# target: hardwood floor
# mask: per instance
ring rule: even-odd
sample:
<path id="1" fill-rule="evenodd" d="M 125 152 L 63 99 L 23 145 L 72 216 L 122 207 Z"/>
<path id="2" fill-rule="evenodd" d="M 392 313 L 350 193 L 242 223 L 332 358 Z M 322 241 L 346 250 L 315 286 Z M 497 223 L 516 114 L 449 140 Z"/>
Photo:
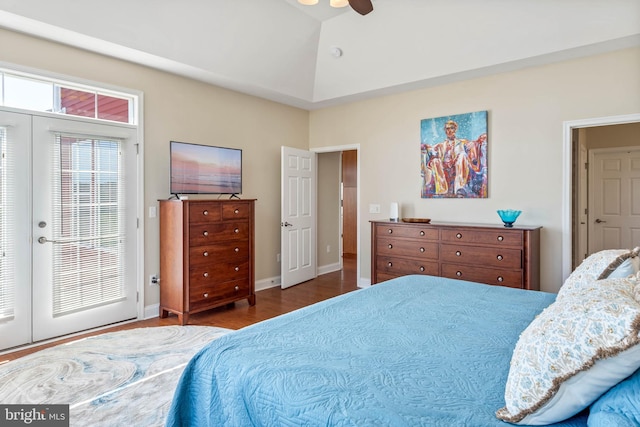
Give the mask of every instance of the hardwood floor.
<path id="1" fill-rule="evenodd" d="M 240 301 L 228 306 L 222 307 L 204 312 L 190 315 L 188 324 L 214 326 L 232 329 L 238 329 L 303 307 L 357 289 L 356 259 L 344 257 L 343 262 L 343 270 L 326 274 L 309 281 L 284 290 L 279 287 L 267 289 L 256 293 L 256 306 L 249 306 L 246 300 Z M 0 363 L 22 357 L 42 349 L 81 338 L 108 332 L 135 328 L 174 325 L 178 325 L 177 316 L 171 315 L 166 319 L 155 318 L 121 324 L 105 329 L 87 333 L 0 355 Z"/>

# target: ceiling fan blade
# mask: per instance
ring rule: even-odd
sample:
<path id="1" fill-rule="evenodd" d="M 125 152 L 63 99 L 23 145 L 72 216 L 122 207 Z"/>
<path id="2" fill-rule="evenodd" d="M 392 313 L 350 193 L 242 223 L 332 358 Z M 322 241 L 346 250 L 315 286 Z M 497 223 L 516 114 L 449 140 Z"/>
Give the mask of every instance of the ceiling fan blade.
<path id="1" fill-rule="evenodd" d="M 373 7 L 372 2 L 371 0 L 349 0 L 349 3 L 353 10 L 357 12 L 362 15 L 365 15 L 373 11 Z"/>

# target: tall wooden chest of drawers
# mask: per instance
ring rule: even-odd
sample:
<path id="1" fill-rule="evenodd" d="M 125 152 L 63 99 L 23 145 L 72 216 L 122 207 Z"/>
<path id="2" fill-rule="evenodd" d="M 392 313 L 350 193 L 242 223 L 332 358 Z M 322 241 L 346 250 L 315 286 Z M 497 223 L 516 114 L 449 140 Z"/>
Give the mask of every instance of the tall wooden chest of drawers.
<path id="1" fill-rule="evenodd" d="M 534 290 L 539 290 L 540 271 L 540 227 L 517 227 L 509 228 L 498 226 L 446 223 L 432 224 L 410 223 L 383 221 L 372 221 L 371 279 L 374 284 L 396 277 L 412 274 L 423 274 L 465 280 L 489 284 Z"/>
<path id="2" fill-rule="evenodd" d="M 167 317 L 170 312 L 177 315 L 182 326 L 188 322 L 190 314 L 199 312 L 247 298 L 250 305 L 255 305 L 254 244 L 254 208 L 255 200 L 160 200 L 160 317 Z"/>

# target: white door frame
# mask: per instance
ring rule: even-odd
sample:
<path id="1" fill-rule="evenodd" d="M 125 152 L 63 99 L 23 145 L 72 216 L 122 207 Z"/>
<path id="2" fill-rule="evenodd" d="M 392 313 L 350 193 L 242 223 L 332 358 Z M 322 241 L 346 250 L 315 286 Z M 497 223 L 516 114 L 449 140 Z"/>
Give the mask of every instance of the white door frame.
<path id="1" fill-rule="evenodd" d="M 360 216 L 361 179 L 360 177 L 361 165 L 360 144 L 349 144 L 347 145 L 311 148 L 310 151 L 317 153 L 327 153 L 357 150 L 357 209 L 356 207 L 357 214 L 357 228 L 356 232 L 357 246 L 357 255 L 356 259 L 357 267 L 357 271 L 356 275 L 358 283 L 357 284 L 358 287 L 365 287 L 370 285 L 370 281 L 363 282 L 361 278 L 361 264 L 360 223 Z M 339 259 L 342 266 L 342 258 Z M 341 241 L 340 235 L 338 236 L 340 240 Z"/>
<path id="2" fill-rule="evenodd" d="M 572 199 L 572 129 L 611 125 L 624 124 L 640 122 L 640 113 L 624 115 L 594 118 L 563 122 L 563 165 L 562 208 L 562 247 L 561 251 L 562 267 L 562 282 L 568 277 L 572 269 L 572 220 L 573 214 L 571 205 Z"/>

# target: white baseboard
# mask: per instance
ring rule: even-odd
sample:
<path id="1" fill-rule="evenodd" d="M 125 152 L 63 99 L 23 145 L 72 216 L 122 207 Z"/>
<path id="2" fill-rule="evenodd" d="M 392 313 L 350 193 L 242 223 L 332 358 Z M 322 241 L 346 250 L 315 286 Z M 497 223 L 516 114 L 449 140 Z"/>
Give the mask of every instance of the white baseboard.
<path id="1" fill-rule="evenodd" d="M 152 318 L 159 317 L 159 303 L 157 304 L 150 305 L 144 307 L 144 319 L 148 319 Z"/>
<path id="2" fill-rule="evenodd" d="M 318 268 L 318 275 L 321 275 L 341 270 L 341 266 L 339 262 L 337 263 L 331 264 L 319 267 Z"/>
<path id="3" fill-rule="evenodd" d="M 358 288 L 367 288 L 372 286 L 371 283 L 371 279 L 369 278 L 360 278 L 358 281 Z"/>
<path id="4" fill-rule="evenodd" d="M 280 286 L 281 282 L 281 278 L 280 276 L 276 276 L 276 277 L 264 279 L 255 282 L 255 292 L 271 288 Z"/>

